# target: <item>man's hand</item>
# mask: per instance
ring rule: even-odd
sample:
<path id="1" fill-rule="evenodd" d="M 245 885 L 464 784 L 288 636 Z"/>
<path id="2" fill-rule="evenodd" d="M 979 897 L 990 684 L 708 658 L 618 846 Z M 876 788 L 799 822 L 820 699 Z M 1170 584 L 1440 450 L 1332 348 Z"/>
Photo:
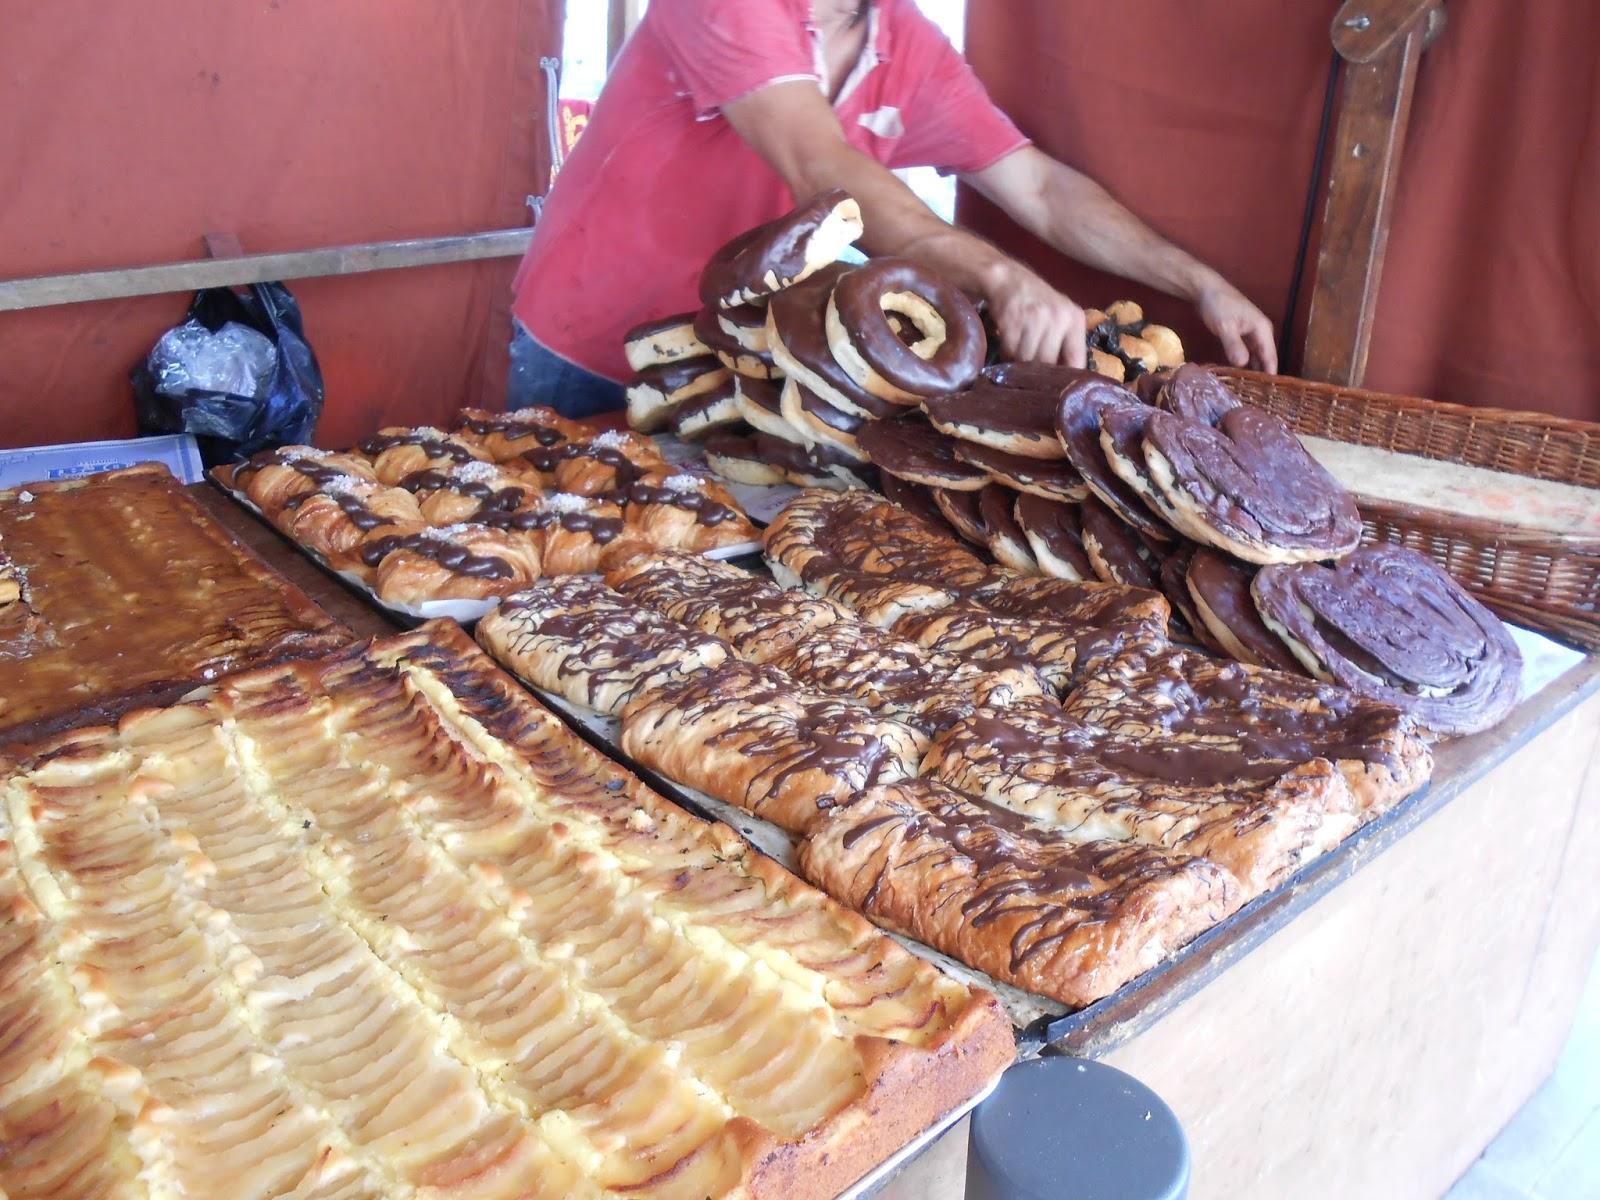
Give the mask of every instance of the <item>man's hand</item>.
<path id="1" fill-rule="evenodd" d="M 985 274 L 983 293 L 1000 334 L 1005 357 L 1014 360 L 1064 364 L 1082 369 L 1086 361 L 1086 328 L 1084 310 L 1017 261 L 1007 259 L 993 265 Z"/>
<path id="2" fill-rule="evenodd" d="M 1276 373 L 1278 364 L 1272 323 L 1261 310 L 1235 288 L 1218 275 L 1195 291 L 1194 303 L 1205 324 L 1221 342 L 1228 361 L 1235 367 L 1251 366 L 1266 373 Z"/>

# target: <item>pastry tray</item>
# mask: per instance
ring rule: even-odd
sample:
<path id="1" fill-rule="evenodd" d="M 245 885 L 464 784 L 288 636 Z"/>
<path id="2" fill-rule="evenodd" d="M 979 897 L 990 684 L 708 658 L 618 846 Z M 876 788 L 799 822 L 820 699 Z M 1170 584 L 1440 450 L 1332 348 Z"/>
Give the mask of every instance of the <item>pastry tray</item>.
<path id="1" fill-rule="evenodd" d="M 383 600 L 366 581 L 354 572 L 337 568 L 322 554 L 280 531 L 278 532 L 298 550 L 324 570 L 367 598 L 371 603 L 411 624 L 442 618 L 452 619 L 463 625 L 470 625 L 498 605 L 499 597 L 483 599 L 456 599 L 425 601 L 417 604 L 404 604 Z M 210 477 L 219 488 L 265 523 L 275 528 L 257 504 L 245 492 L 235 489 L 215 471 Z M 762 549 L 759 540 L 722 547 L 704 554 L 706 558 L 729 559 L 750 555 Z M 231 482 L 231 471 L 227 477 Z"/>

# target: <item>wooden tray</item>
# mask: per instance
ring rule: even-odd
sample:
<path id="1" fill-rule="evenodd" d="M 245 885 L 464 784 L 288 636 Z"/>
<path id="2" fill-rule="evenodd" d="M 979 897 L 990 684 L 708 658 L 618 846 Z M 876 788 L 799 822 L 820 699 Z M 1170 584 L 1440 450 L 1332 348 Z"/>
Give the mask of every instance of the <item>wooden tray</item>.
<path id="1" fill-rule="evenodd" d="M 1549 481 L 1597 489 L 1596 504 L 1600 506 L 1600 425 L 1533 413 L 1455 405 L 1224 367 L 1213 368 L 1244 399 L 1283 417 L 1297 433 Z M 1600 539 L 1563 538 L 1493 522 L 1407 506 L 1364 501 L 1361 506 L 1367 541 L 1399 543 L 1428 556 L 1504 617 L 1589 649 L 1600 649 Z"/>

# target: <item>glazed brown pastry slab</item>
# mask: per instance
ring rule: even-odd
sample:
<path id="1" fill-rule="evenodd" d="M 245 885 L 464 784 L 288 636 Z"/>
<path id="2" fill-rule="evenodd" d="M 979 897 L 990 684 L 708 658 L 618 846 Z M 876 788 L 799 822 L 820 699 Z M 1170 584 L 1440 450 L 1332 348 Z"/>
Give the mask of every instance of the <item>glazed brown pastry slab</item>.
<path id="1" fill-rule="evenodd" d="M 983 1088 L 1013 1057 L 1011 1030 L 993 997 L 950 980 L 719 827 L 686 815 L 578 741 L 447 624 L 341 653 L 229 677 L 207 699 L 129 716 L 0 762 L 0 963 L 0 1108 L 11 1131 L 0 1159 L 0 1190 L 12 1196 L 170 1195 L 347 1199 L 416 1196 L 583 1200 L 610 1198 L 833 1197 L 935 1120 Z"/>
<path id="2" fill-rule="evenodd" d="M 1041 827 L 996 806 L 968 799 L 924 778 L 871 791 L 855 803 L 830 811 L 798 851 L 802 871 L 826 891 L 877 920 L 1005 981 L 1076 1007 L 1086 1005 L 1112 992 L 1233 911 L 1242 898 L 1237 880 L 1216 864 L 1127 841 L 1095 840 Z"/>
<path id="3" fill-rule="evenodd" d="M 350 634 L 232 538 L 202 511 L 164 467 L 141 466 L 59 483 L 46 483 L 0 492 L 0 555 L 11 563 L 19 594 L 9 604 L 0 597 L 0 743 L 113 716 L 137 704 L 162 701 L 226 672 L 291 656 L 318 653 L 348 641 Z"/>

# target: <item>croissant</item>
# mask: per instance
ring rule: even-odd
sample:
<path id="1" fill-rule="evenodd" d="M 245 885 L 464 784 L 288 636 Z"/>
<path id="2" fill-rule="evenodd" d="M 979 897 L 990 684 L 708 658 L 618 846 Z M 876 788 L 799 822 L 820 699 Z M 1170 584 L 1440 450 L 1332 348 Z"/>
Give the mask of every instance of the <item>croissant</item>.
<path id="1" fill-rule="evenodd" d="M 359 444 L 358 449 L 372 459 L 372 470 L 382 482 L 395 486 L 403 478 L 426 469 L 445 469 L 453 465 L 475 460 L 487 460 L 487 454 L 463 439 L 430 427 L 408 428 L 391 426 Z"/>
<path id="2" fill-rule="evenodd" d="M 416 496 L 423 516 L 432 525 L 447 525 L 471 520 L 485 512 L 517 511 L 534 502 L 542 490 L 537 481 L 513 475 L 493 463 L 472 461 L 455 465 L 445 470 L 427 469 L 405 477 L 398 485 Z"/>
<path id="3" fill-rule="evenodd" d="M 549 407 L 535 406 L 507 412 L 492 412 L 481 409 L 462 409 L 451 432 L 456 436 L 474 444 L 497 463 L 515 460 L 528 451 L 555 446 L 568 441 L 583 441 L 591 434 L 582 424 L 564 417 Z"/>
<path id="4" fill-rule="evenodd" d="M 711 479 L 681 472 L 654 480 L 644 479 L 614 493 L 621 506 L 627 526 L 658 547 L 702 553 L 725 547 L 756 542 L 760 536 L 726 488 Z"/>
<path id="5" fill-rule="evenodd" d="M 236 490 L 241 490 L 269 517 L 278 512 L 293 497 L 315 491 L 328 481 L 348 477 L 377 480 L 370 463 L 356 455 L 326 451 L 308 446 L 288 446 L 260 453 L 234 469 L 231 482 Z"/>
<path id="6" fill-rule="evenodd" d="M 379 530 L 417 530 L 426 524 L 414 497 L 404 490 L 368 483 L 340 487 L 332 493 L 318 492 L 295 498 L 280 513 L 280 528 L 297 542 L 331 560 L 343 560 L 352 555 L 369 535 Z"/>
<path id="7" fill-rule="evenodd" d="M 570 442 L 554 447 L 529 451 L 521 459 L 536 470 L 551 490 L 581 495 L 596 495 L 626 486 L 653 473 L 670 473 L 671 468 L 661 456 L 653 442 L 636 434 L 606 431 L 584 442 Z"/>
<path id="8" fill-rule="evenodd" d="M 541 560 L 537 540 L 524 534 L 478 525 L 458 525 L 403 534 L 383 542 L 369 543 L 369 548 L 385 547 L 376 572 L 375 591 L 386 602 L 414 605 L 433 600 L 460 599 L 488 599 L 520 590 L 541 575 Z"/>

